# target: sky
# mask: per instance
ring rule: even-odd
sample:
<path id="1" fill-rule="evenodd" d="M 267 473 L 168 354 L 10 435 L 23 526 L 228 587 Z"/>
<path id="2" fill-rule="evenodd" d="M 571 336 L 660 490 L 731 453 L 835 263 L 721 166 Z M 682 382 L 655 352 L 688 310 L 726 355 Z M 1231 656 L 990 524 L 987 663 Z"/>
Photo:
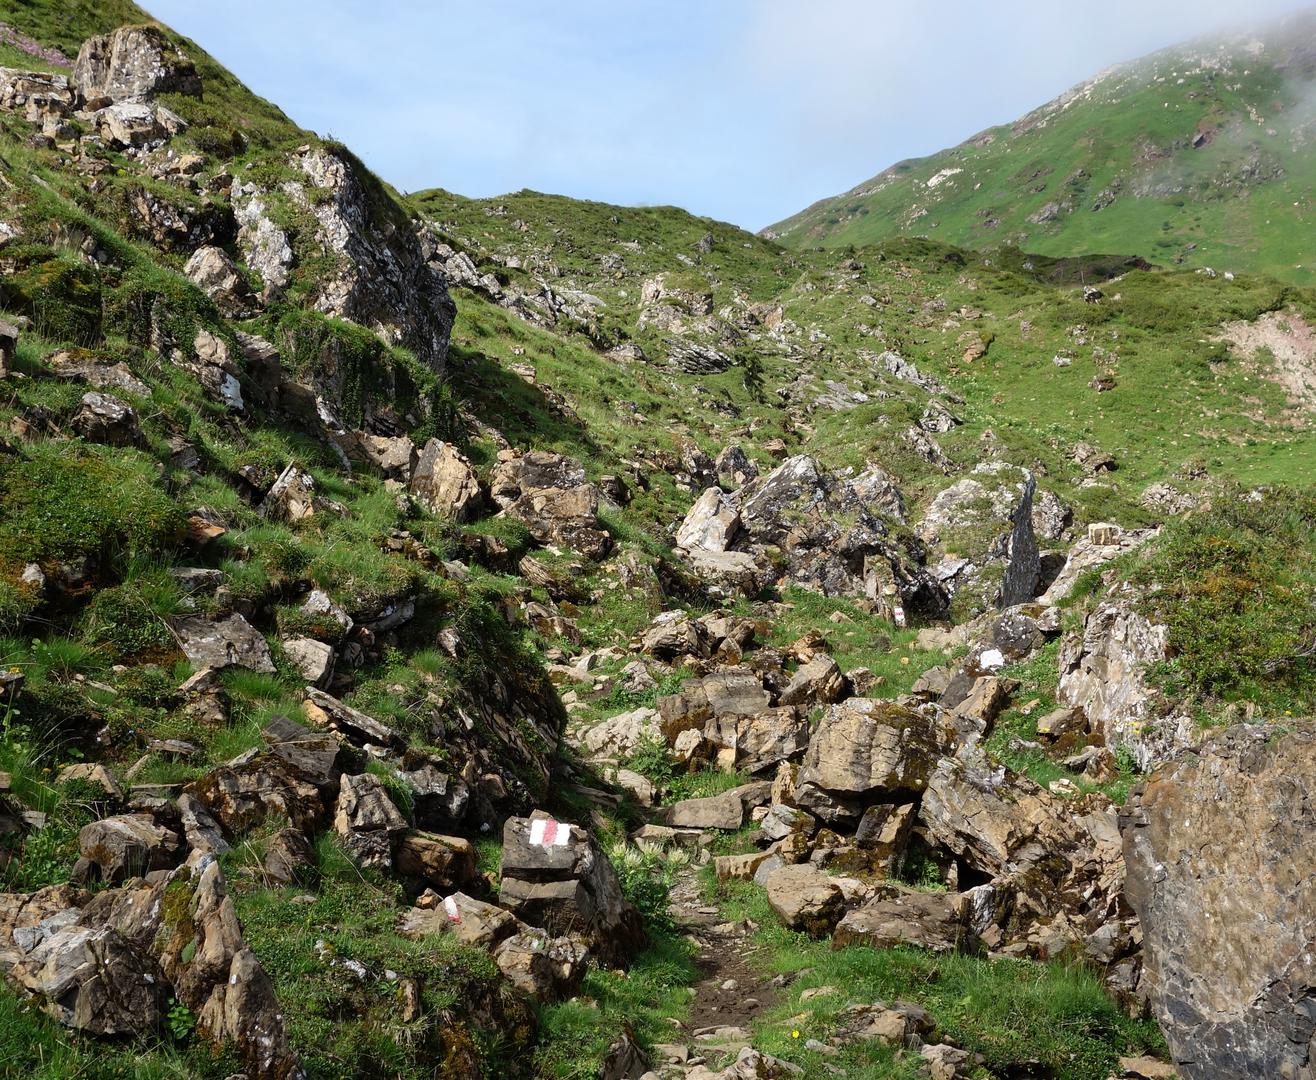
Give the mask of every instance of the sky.
<path id="1" fill-rule="evenodd" d="M 817 200 L 849 189 L 898 160 L 933 153 L 992 125 L 1014 119 L 1105 67 L 1246 19 L 1260 21 L 1307 5 L 1286 0 L 1104 0 L 1099 4 L 1022 0 L 564 0 L 551 4 L 507 0 L 143 0 L 153 15 L 191 38 L 303 126 L 346 143 L 378 173 L 405 192 L 439 186 L 467 196 L 486 197 L 526 188 L 627 205 L 671 204 L 755 230 L 781 220 Z"/>

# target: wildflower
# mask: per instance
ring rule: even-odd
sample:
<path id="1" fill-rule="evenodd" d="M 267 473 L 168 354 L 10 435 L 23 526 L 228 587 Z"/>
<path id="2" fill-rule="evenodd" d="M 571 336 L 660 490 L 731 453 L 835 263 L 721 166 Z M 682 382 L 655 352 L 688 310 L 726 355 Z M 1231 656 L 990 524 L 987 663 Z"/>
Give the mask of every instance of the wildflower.
<path id="1" fill-rule="evenodd" d="M 801 1035 L 800 1031 L 798 1029 L 794 1029 L 791 1033 L 791 1039 L 799 1039 Z"/>

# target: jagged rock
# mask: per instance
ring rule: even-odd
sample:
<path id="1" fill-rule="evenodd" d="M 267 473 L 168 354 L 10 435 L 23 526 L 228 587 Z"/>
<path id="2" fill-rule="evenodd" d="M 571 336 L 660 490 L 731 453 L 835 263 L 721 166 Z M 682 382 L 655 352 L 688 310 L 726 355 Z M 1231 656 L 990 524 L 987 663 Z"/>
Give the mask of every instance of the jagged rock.
<path id="1" fill-rule="evenodd" d="M 292 637 L 283 640 L 282 647 L 288 659 L 306 682 L 316 686 L 326 683 L 334 668 L 335 652 L 332 646 L 311 638 L 299 637 Z"/>
<path id="2" fill-rule="evenodd" d="M 752 852 L 746 854 L 715 856 L 713 860 L 714 870 L 718 881 L 735 880 L 752 880 L 762 863 L 769 858 L 769 852 Z"/>
<path id="3" fill-rule="evenodd" d="M 195 284 L 230 318 L 244 318 L 251 313 L 254 298 L 245 279 L 236 265 L 223 249 L 212 245 L 199 247 L 191 256 L 184 269 L 184 273 Z"/>
<path id="4" fill-rule="evenodd" d="M 458 522 L 468 521 L 480 504 L 481 490 L 474 469 L 463 455 L 452 445 L 432 438 L 425 445 L 411 475 L 410 490 L 431 512 Z"/>
<path id="5" fill-rule="evenodd" d="M 624 1030 L 621 1036 L 611 1045 L 600 1066 L 599 1080 L 643 1080 L 648 1070 L 648 1060 L 629 1030 Z"/>
<path id="6" fill-rule="evenodd" d="M 740 521 L 738 510 L 733 499 L 716 487 L 710 487 L 698 498 L 678 529 L 675 537 L 676 547 L 689 550 L 697 549 L 712 552 L 725 552 L 739 530 Z"/>
<path id="7" fill-rule="evenodd" d="M 284 886 L 300 883 L 307 883 L 314 878 L 316 869 L 314 849 L 304 833 L 292 828 L 285 828 L 276 833 L 268 843 L 263 860 L 262 867 L 266 882 L 275 886 Z"/>
<path id="8" fill-rule="evenodd" d="M 398 930 L 404 936 L 418 940 L 427 934 L 451 933 L 463 944 L 490 950 L 511 935 L 527 929 L 512 913 L 500 907 L 474 898 L 462 892 L 454 892 L 432 909 L 412 908 L 400 920 Z"/>
<path id="9" fill-rule="evenodd" d="M 50 355 L 46 361 L 56 376 L 83 382 L 102 390 L 115 390 L 145 399 L 151 398 L 151 389 L 133 374 L 126 364 L 119 362 L 114 363 L 93 353 L 78 349 L 61 349 Z"/>
<path id="10" fill-rule="evenodd" d="M 1043 488 L 1039 488 L 1035 491 L 1031 516 L 1033 531 L 1040 540 L 1054 542 L 1060 539 L 1073 523 L 1073 510 L 1052 491 Z"/>
<path id="11" fill-rule="evenodd" d="M 159 28 L 151 26 L 127 26 L 87 39 L 81 46 L 73 70 L 73 80 L 80 99 L 90 105 L 98 101 L 142 101 L 166 92 L 200 96 L 201 82 L 191 61 L 174 47 Z"/>
<path id="12" fill-rule="evenodd" d="M 1148 667 L 1169 658 L 1168 629 L 1138 613 L 1130 601 L 1119 599 L 1102 603 L 1085 618 L 1081 638 L 1069 637 L 1061 646 L 1058 703 L 1082 709 L 1093 729 L 1102 732 L 1107 748 L 1128 747 L 1140 768 L 1144 770 L 1197 740 L 1195 724 L 1188 716 L 1164 716 L 1162 699 L 1144 679 Z"/>
<path id="13" fill-rule="evenodd" d="M 739 769 L 752 774 L 761 772 L 798 755 L 807 745 L 809 738 L 808 720 L 804 710 L 791 706 L 766 709 L 755 715 L 721 714 L 708 720 L 702 729 L 705 740 L 718 748 L 718 761 L 723 767 Z"/>
<path id="14" fill-rule="evenodd" d="M 1006 563 L 997 604 L 1003 608 L 1026 602 L 1037 594 L 1041 578 L 1040 554 L 1032 525 L 1033 500 L 1036 489 L 1036 480 L 1032 473 L 1028 473 L 1017 505 L 1011 515 L 1011 530 L 1006 549 Z"/>
<path id="15" fill-rule="evenodd" d="M 877 948 L 888 948 L 909 944 L 935 952 L 979 952 L 982 946 L 968 926 L 967 905 L 962 895 L 947 893 L 918 893 L 909 891 L 888 899 L 878 899 L 845 914 L 833 931 L 833 948 L 864 944 Z"/>
<path id="16" fill-rule="evenodd" d="M 730 486 L 739 488 L 757 478 L 759 473 L 757 465 L 749 459 L 740 446 L 733 445 L 725 448 L 719 453 L 714 463 L 714 469 L 720 481 Z"/>
<path id="17" fill-rule="evenodd" d="M 918 1050 L 930 1080 L 965 1080 L 974 1075 L 982 1061 L 981 1056 L 951 1045 L 943 1043 L 923 1046 Z"/>
<path id="18" fill-rule="evenodd" d="M 261 823 L 272 814 L 288 821 L 301 831 L 310 832 L 322 816 L 324 808 L 318 787 L 298 776 L 288 764 L 273 753 L 261 754 L 251 750 L 233 761 L 214 769 L 186 786 L 184 793 L 191 796 L 219 822 L 230 837 L 240 836 Z"/>
<path id="19" fill-rule="evenodd" d="M 123 800 L 125 794 L 122 786 L 109 770 L 102 763 L 80 762 L 63 767 L 56 777 L 56 783 L 63 784 L 73 781 L 82 781 L 99 787 L 109 798 L 119 801 Z"/>
<path id="20" fill-rule="evenodd" d="M 668 813 L 668 821 L 672 826 L 680 828 L 713 829 L 732 831 L 739 829 L 744 822 L 745 810 L 740 797 L 733 792 L 726 792 L 716 796 L 683 800 L 672 805 Z"/>
<path id="21" fill-rule="evenodd" d="M 360 454 L 386 479 L 395 479 L 403 483 L 410 483 L 420 458 L 413 441 L 408 436 L 397 436 L 391 437 L 360 433 L 356 441 Z M 426 444 L 427 452 L 436 440 Z"/>
<path id="22" fill-rule="evenodd" d="M 303 710 L 308 719 L 317 726 L 340 732 L 350 741 L 358 745 L 373 745 L 396 748 L 405 747 L 405 739 L 390 727 L 349 706 L 330 695 L 313 687 L 306 687 Z"/>
<path id="23" fill-rule="evenodd" d="M 244 185 L 235 181 L 231 188 L 234 216 L 239 225 L 238 240 L 246 264 L 260 276 L 262 283 L 261 299 L 268 302 L 281 296 L 289 281 L 294 255 L 287 233 L 272 221 L 266 195 L 254 185 Z"/>
<path id="24" fill-rule="evenodd" d="M 172 830 L 159 825 L 148 814 L 125 814 L 98 820 L 83 827 L 79 833 L 79 847 L 81 856 L 97 866 L 100 878 L 105 881 L 116 882 L 155 870 L 171 868 L 177 862 L 182 850 L 181 837 Z"/>
<path id="25" fill-rule="evenodd" d="M 76 920 L 80 913 L 73 908 L 62 918 L 54 916 L 32 936 L 30 944 L 8 970 L 9 979 L 26 993 L 41 1000 L 46 1011 L 64 1026 L 98 1035 L 136 1034 L 154 1030 L 161 1020 L 164 988 L 155 960 L 127 940 L 110 926 L 90 927 L 69 923 L 69 918 Z"/>
<path id="26" fill-rule="evenodd" d="M 313 785 L 323 793 L 330 793 L 341 771 L 340 762 L 345 755 L 337 738 L 329 732 L 311 730 L 283 716 L 275 716 L 262 729 L 261 736 L 269 747 L 271 754 L 283 763 L 299 778 Z"/>
<path id="27" fill-rule="evenodd" d="M 1128 874 L 1127 897 L 1143 925 L 1147 989 L 1180 1074 L 1190 1080 L 1311 1075 L 1316 1065 L 1316 959 L 1310 918 L 1316 886 L 1307 872 L 1312 856 L 1316 734 L 1308 722 L 1284 733 L 1265 727 L 1234 727 L 1167 765 L 1136 792 L 1122 821 Z"/>
<path id="28" fill-rule="evenodd" d="M 658 723 L 658 715 L 653 709 L 639 708 L 613 717 L 595 726 L 584 734 L 584 744 L 592 757 L 624 758 L 634 751 L 646 738 L 661 739 L 661 734 Z"/>
<path id="29" fill-rule="evenodd" d="M 301 613 L 316 621 L 312 631 L 317 638 L 333 642 L 339 642 L 353 629 L 354 621 L 342 606 L 334 602 L 328 594 L 316 588 L 308 594 L 300 609 Z"/>
<path id="30" fill-rule="evenodd" d="M 892 496 L 887 475 L 875 469 L 850 482 L 828 473 L 814 458 L 803 455 L 790 458 L 777 468 L 727 496 L 712 488 L 702 495 L 678 530 L 678 545 L 695 571 L 712 579 L 755 580 L 761 576 L 808 585 L 828 595 L 866 595 L 895 605 L 892 615 L 903 619 L 905 606 L 936 615 L 945 605 L 945 593 L 888 538 L 888 530 L 876 513 L 902 512 L 898 492 Z"/>
<path id="31" fill-rule="evenodd" d="M 847 689 L 846 680 L 835 660 L 829 656 L 823 655 L 801 666 L 795 673 L 788 684 L 781 692 L 778 699 L 780 705 L 830 705 L 844 697 Z"/>
<path id="32" fill-rule="evenodd" d="M 660 613 L 640 638 L 640 649 L 659 659 L 669 661 L 681 656 L 706 657 L 711 651 L 711 642 L 707 631 L 703 624 L 691 618 L 683 610 L 674 610 Z"/>
<path id="33" fill-rule="evenodd" d="M 808 865 L 786 865 L 768 873 L 764 882 L 769 904 L 787 926 L 820 937 L 830 933 L 844 914 L 845 905 L 842 890 L 822 871 Z"/>
<path id="34" fill-rule="evenodd" d="M 599 492 L 587 479 L 583 466 L 573 458 L 545 451 L 502 451 L 491 481 L 491 495 L 505 513 L 524 523 L 538 542 L 562 545 L 592 559 L 601 559 L 612 547 L 611 537 L 600 527 L 597 517 Z"/>
<path id="35" fill-rule="evenodd" d="M 305 202 L 319 223 L 317 242 L 336 259 L 337 270 L 318 279 L 315 306 L 324 313 L 363 324 L 390 343 L 410 349 L 421 362 L 437 372 L 444 368 L 455 311 L 442 270 L 433 262 L 434 246 L 429 231 L 372 191 L 373 181 L 347 153 L 329 146 L 315 145 L 296 151 L 291 162 L 318 191 L 317 198 Z"/>
<path id="36" fill-rule="evenodd" d="M 134 446 L 141 443 L 143 437 L 136 411 L 125 402 L 109 394 L 94 391 L 83 395 L 79 409 L 72 419 L 71 426 L 76 433 L 88 441 L 118 447 Z"/>
<path id="37" fill-rule="evenodd" d="M 504 975 L 515 988 L 539 1001 L 550 1001 L 569 996 L 574 993 L 583 977 L 590 952 L 585 946 L 566 937 L 553 938 L 538 930 L 526 930 L 505 939 L 493 950 L 493 958 Z"/>
<path id="38" fill-rule="evenodd" d="M 162 106 L 135 102 L 118 102 L 95 112 L 94 117 L 98 133 L 103 140 L 115 148 L 136 150 L 158 146 L 186 127 L 182 119 Z"/>
<path id="39" fill-rule="evenodd" d="M 406 830 L 407 824 L 389 797 L 386 789 L 376 776 L 368 774 L 342 776 L 333 822 L 333 826 L 347 852 L 358 865 L 388 873 L 393 868 L 393 842 Z"/>
<path id="40" fill-rule="evenodd" d="M 803 1075 L 804 1071 L 801 1067 L 745 1045 L 739 1052 L 736 1061 L 716 1076 L 717 1080 L 792 1080 Z"/>
<path id="41" fill-rule="evenodd" d="M 315 483 L 310 474 L 294 465 L 289 465 L 279 475 L 258 507 L 259 512 L 269 518 L 294 524 L 313 516 L 316 511 Z"/>
<path id="42" fill-rule="evenodd" d="M 881 792 L 886 796 L 922 792 L 944 748 L 936 726 L 922 714 L 892 702 L 868 699 L 853 699 L 827 709 L 814 734 L 797 781 L 797 802 L 828 821 L 859 817 L 858 811 L 848 809 L 847 803 L 854 798 Z"/>
<path id="43" fill-rule="evenodd" d="M 476 854 L 470 842 L 464 838 L 444 836 L 419 830 L 410 830 L 397 843 L 394 853 L 394 867 L 397 874 L 434 889 L 448 892 L 467 884 L 476 877 Z"/>
<path id="44" fill-rule="evenodd" d="M 1140 546 L 1157 535 L 1156 530 L 1118 530 L 1113 534 L 1103 531 L 1095 531 L 1090 528 L 1088 536 L 1081 539 L 1071 548 L 1062 569 L 1038 600 L 1042 604 L 1054 605 L 1067 597 L 1077 580 L 1085 571 L 1108 562 L 1117 557 Z"/>
<path id="45" fill-rule="evenodd" d="M 272 673 L 276 670 L 267 644 L 263 636 L 240 614 L 232 614 L 224 618 L 213 621 L 201 616 L 185 616 L 173 620 L 173 628 L 183 652 L 195 667 L 221 670 L 234 665 L 260 672 Z"/>
<path id="46" fill-rule="evenodd" d="M 842 1045 L 854 1042 L 875 1039 L 902 1048 L 920 1043 L 935 1033 L 935 1023 L 930 1015 L 917 1004 L 897 1001 L 890 1007 L 881 1002 L 849 1005 L 837 1015 L 835 1041 Z"/>
<path id="47" fill-rule="evenodd" d="M 908 846 L 917 822 L 917 807 L 914 803 L 896 804 L 883 803 L 869 807 L 864 813 L 856 830 L 854 844 L 865 853 L 871 868 L 895 877 L 904 865 Z"/>
<path id="48" fill-rule="evenodd" d="M 610 862 L 583 829 L 543 817 L 524 818 L 512 817 L 504 824 L 500 902 L 524 921 L 554 934 L 579 934 L 604 964 L 620 964 L 642 944 L 645 936 L 639 912 L 623 898 L 620 883 Z"/>

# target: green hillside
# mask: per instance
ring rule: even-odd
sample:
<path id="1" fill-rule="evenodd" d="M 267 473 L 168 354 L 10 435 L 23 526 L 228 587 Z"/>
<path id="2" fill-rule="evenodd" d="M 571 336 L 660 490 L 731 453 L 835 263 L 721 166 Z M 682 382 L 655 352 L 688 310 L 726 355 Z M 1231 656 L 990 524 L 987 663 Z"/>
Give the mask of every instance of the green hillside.
<path id="1" fill-rule="evenodd" d="M 1310 150 L 1316 130 L 1316 13 L 1308 12 L 1272 25 L 1262 33 L 1199 41 L 1104 71 L 1012 124 L 994 127 L 931 157 L 899 162 L 845 194 L 823 200 L 764 232 L 793 247 L 866 245 L 896 235 L 925 236 L 978 249 L 1008 245 L 1039 253 L 1118 252 L 1138 255 L 1160 265 L 1211 266 L 1223 271 L 1265 271 L 1304 284 L 1316 280 L 1309 242 L 1316 204 L 1316 157 Z"/>

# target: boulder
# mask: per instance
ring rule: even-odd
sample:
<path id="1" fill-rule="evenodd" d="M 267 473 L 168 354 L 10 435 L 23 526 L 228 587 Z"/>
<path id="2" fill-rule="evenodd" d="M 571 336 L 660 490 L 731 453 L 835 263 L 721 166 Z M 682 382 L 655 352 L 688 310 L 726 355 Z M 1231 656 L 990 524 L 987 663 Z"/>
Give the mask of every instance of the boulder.
<path id="1" fill-rule="evenodd" d="M 182 853 L 182 841 L 177 833 L 156 823 L 149 814 L 125 814 L 97 820 L 83 827 L 79 833 L 79 847 L 81 856 L 97 866 L 101 880 L 112 882 L 143 875 L 150 871 L 170 868 L 176 864 Z"/>
<path id="2" fill-rule="evenodd" d="M 348 853 L 359 866 L 389 872 L 393 866 L 393 844 L 407 828 L 407 823 L 389 797 L 383 783 L 373 774 L 343 775 L 332 825 Z"/>
<path id="3" fill-rule="evenodd" d="M 921 713 L 888 700 L 852 699 L 828 708 L 813 734 L 797 782 L 799 804 L 830 820 L 859 815 L 831 805 L 828 796 L 844 801 L 881 794 L 887 797 L 922 791 L 944 749 L 937 725 Z M 814 792 L 825 796 L 821 800 L 813 798 Z"/>
<path id="4" fill-rule="evenodd" d="M 527 929 L 512 913 L 500 907 L 474 898 L 462 892 L 454 892 L 432 908 L 415 907 L 406 912 L 400 920 L 398 930 L 404 936 L 417 940 L 428 934 L 452 933 L 462 944 L 490 950 L 511 935 Z"/>
<path id="5" fill-rule="evenodd" d="M 781 692 L 778 698 L 779 705 L 828 705 L 837 702 L 846 695 L 847 687 L 846 680 L 835 660 L 830 656 L 822 655 L 802 665 L 795 673 L 786 687 Z"/>
<path id="6" fill-rule="evenodd" d="M 503 512 L 525 524 L 537 541 L 569 548 L 591 559 L 601 559 L 612 549 L 611 537 L 601 527 L 597 518 L 599 490 L 588 482 L 583 465 L 572 458 L 546 451 L 509 451 L 501 451 L 491 482 L 491 494 Z"/>
<path id="7" fill-rule="evenodd" d="M 257 508 L 261 514 L 272 519 L 292 524 L 302 521 L 313 516 L 317 508 L 314 479 L 308 472 L 290 464 L 279 475 Z"/>
<path id="8" fill-rule="evenodd" d="M 143 437 L 137 414 L 133 408 L 115 396 L 93 390 L 82 397 L 80 407 L 71 420 L 72 430 L 87 441 L 118 447 L 134 446 L 140 444 Z"/>
<path id="9" fill-rule="evenodd" d="M 356 449 L 383 478 L 397 480 L 402 483 L 410 483 L 420 458 L 413 442 L 408 436 L 382 436 L 359 432 L 356 439 Z"/>
<path id="10" fill-rule="evenodd" d="M 430 438 L 421 452 L 410 478 L 410 490 L 425 507 L 433 513 L 457 522 L 468 521 L 478 508 L 481 498 L 480 486 L 474 470 L 468 460 L 451 444 Z"/>
<path id="11" fill-rule="evenodd" d="M 714 796 L 683 800 L 672 805 L 668 812 L 668 824 L 677 828 L 715 829 L 734 831 L 742 826 L 745 814 L 744 804 L 733 791 Z"/>
<path id="12" fill-rule="evenodd" d="M 529 929 L 519 932 L 507 938 L 494 948 L 493 957 L 501 972 L 516 989 L 539 1001 L 553 1001 L 575 993 L 585 972 L 590 952 L 585 946 L 567 937 L 552 938 L 540 930 Z"/>
<path id="13" fill-rule="evenodd" d="M 658 715 L 653 709 L 641 708 L 619 714 L 592 727 L 583 735 L 583 742 L 590 756 L 596 758 L 624 758 L 636 750 L 645 739 L 661 740 L 661 734 L 658 723 Z"/>
<path id="14" fill-rule="evenodd" d="M 739 514 L 734 502 L 718 488 L 710 487 L 698 498 L 678 529 L 675 538 L 676 546 L 680 549 L 713 552 L 725 552 L 739 529 Z"/>
<path id="15" fill-rule="evenodd" d="M 316 876 L 316 865 L 314 849 L 306 835 L 298 830 L 288 827 L 278 831 L 268 842 L 262 864 L 265 881 L 272 886 L 286 886 L 296 884 L 310 884 Z"/>
<path id="16" fill-rule="evenodd" d="M 645 937 L 639 913 L 624 897 L 613 865 L 583 829 L 539 815 L 531 818 L 512 817 L 505 822 L 499 899 L 507 909 L 531 925 L 541 927 L 551 935 L 578 934 L 605 965 L 622 964 L 643 942 Z"/>
<path id="17" fill-rule="evenodd" d="M 394 853 L 394 867 L 397 874 L 430 888 L 444 892 L 449 892 L 471 882 L 476 877 L 476 863 L 475 850 L 469 841 L 463 838 L 446 836 L 419 830 L 412 830 L 405 833 L 396 845 Z"/>
<path id="18" fill-rule="evenodd" d="M 186 616 L 173 619 L 173 630 L 184 653 L 197 669 L 209 668 L 220 670 L 234 666 L 244 667 L 259 672 L 274 673 L 276 670 L 265 638 L 240 614 L 235 613 L 213 621 L 203 616 Z"/>
<path id="19" fill-rule="evenodd" d="M 82 43 L 73 70 L 73 81 L 80 99 L 89 105 L 98 102 L 144 101 L 160 93 L 168 92 L 200 96 L 201 83 L 193 63 L 173 46 L 159 27 L 149 26 L 123 26 L 107 34 L 93 36 Z"/>
<path id="20" fill-rule="evenodd" d="M 819 937 L 829 934 L 840 920 L 845 910 L 844 895 L 840 887 L 833 883 L 827 874 L 810 865 L 787 865 L 774 870 L 766 876 L 764 883 L 769 904 L 788 927 Z"/>
<path id="21" fill-rule="evenodd" d="M 311 832 L 324 814 L 324 805 L 318 788 L 300 777 L 287 763 L 275 754 L 250 751 L 226 764 L 217 767 L 187 785 L 183 792 L 196 801 L 230 838 L 241 836 L 273 815 L 303 832 Z"/>
<path id="22" fill-rule="evenodd" d="M 152 397 L 150 388 L 132 373 L 131 369 L 123 362 L 112 362 L 106 358 L 85 350 L 77 349 L 60 349 L 46 358 L 46 362 L 57 377 L 83 382 L 99 389 L 117 391 L 145 399 Z"/>
<path id="23" fill-rule="evenodd" d="M 304 715 L 317 727 L 339 733 L 350 742 L 359 746 L 378 746 L 402 750 L 407 741 L 395 730 L 370 716 L 355 709 L 329 694 L 309 686 L 305 688 Z"/>
<path id="24" fill-rule="evenodd" d="M 981 944 L 968 927 L 968 909 L 963 896 L 951 893 L 923 893 L 908 891 L 891 898 L 877 899 L 847 913 L 836 926 L 832 938 L 832 948 L 864 944 L 877 948 L 889 948 L 901 945 L 910 945 L 936 952 L 963 952 L 973 954 L 981 951 Z"/>
<path id="25" fill-rule="evenodd" d="M 335 659 L 335 651 L 332 646 L 312 638 L 294 636 L 283 640 L 282 644 L 285 654 L 305 682 L 318 686 L 327 682 L 333 671 Z"/>
<path id="26" fill-rule="evenodd" d="M 1136 791 L 1122 819 L 1124 855 L 1128 866 L 1127 899 L 1140 918 L 1144 941 L 1145 984 L 1180 1075 L 1191 1080 L 1241 1080 L 1246 1077 L 1304 1077 L 1316 1075 L 1316 939 L 1310 916 L 1316 900 L 1316 883 L 1310 873 L 1316 827 L 1316 730 L 1306 721 L 1285 732 L 1263 727 L 1235 727 L 1166 765 Z"/>

